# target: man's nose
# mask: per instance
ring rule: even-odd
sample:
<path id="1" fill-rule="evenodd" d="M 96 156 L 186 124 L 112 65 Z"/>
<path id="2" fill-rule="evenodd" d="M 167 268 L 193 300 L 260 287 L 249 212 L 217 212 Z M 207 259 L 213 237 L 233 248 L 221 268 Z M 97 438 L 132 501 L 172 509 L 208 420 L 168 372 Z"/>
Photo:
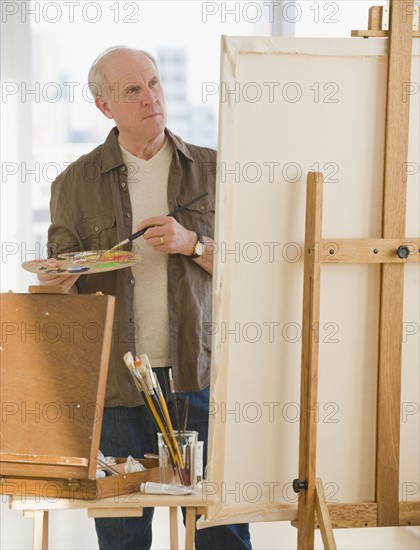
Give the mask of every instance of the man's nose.
<path id="1" fill-rule="evenodd" d="M 157 102 L 157 96 L 151 89 L 147 88 L 142 95 L 142 96 L 141 100 L 143 105 L 148 105 L 153 104 Z"/>

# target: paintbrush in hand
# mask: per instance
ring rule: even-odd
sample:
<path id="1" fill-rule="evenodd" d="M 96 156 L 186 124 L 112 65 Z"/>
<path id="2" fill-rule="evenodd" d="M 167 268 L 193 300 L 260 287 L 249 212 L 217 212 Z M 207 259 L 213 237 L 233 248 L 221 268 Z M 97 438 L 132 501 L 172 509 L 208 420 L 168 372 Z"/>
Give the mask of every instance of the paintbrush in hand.
<path id="1" fill-rule="evenodd" d="M 150 227 L 146 227 L 136 232 L 102 254 L 101 253 L 101 257 L 105 256 L 111 252 L 131 242 L 144 234 Z M 171 212 L 166 215 L 169 217 L 173 217 L 180 212 L 193 204 L 208 195 L 208 191 L 189 201 L 183 205 L 176 208 Z"/>

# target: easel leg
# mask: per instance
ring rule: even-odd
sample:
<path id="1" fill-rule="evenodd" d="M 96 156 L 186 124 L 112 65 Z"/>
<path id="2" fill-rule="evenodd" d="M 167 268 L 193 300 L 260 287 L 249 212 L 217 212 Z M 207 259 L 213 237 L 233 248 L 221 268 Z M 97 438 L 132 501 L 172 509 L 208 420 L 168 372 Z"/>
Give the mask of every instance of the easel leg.
<path id="1" fill-rule="evenodd" d="M 376 499 L 378 507 L 378 526 L 399 525 L 400 440 L 401 382 L 402 340 L 404 288 L 404 273 L 403 264 L 383 264 L 381 275 L 380 320 L 378 370 L 378 378 L 376 476 Z M 388 54 L 388 69 L 384 172 L 382 234 L 383 238 L 398 238 L 405 235 L 406 223 L 406 178 L 401 172 L 401 167 L 406 163 L 408 155 L 408 133 L 410 113 L 410 102 L 401 98 L 400 91 L 402 86 L 411 80 L 413 2 L 404 2 L 394 0 L 390 2 L 390 24 Z"/>
<path id="2" fill-rule="evenodd" d="M 186 512 L 186 531 L 185 550 L 194 550 L 195 533 L 196 522 L 197 508 L 193 507 L 187 507 Z"/>
<path id="3" fill-rule="evenodd" d="M 178 507 L 169 507 L 170 525 L 170 550 L 178 550 Z"/>
<path id="4" fill-rule="evenodd" d="M 307 178 L 307 191 L 305 235 L 304 283 L 303 302 L 302 333 L 301 396 L 301 408 L 299 454 L 299 481 L 307 486 L 299 492 L 298 511 L 298 550 L 314 550 L 315 485 L 316 459 L 316 418 L 315 414 L 318 386 L 318 336 L 313 328 L 319 325 L 320 303 L 320 275 L 319 246 L 322 240 L 322 210 L 323 188 L 323 174 L 310 172 Z"/>
<path id="5" fill-rule="evenodd" d="M 323 487 L 322 480 L 318 478 L 316 479 L 315 496 L 315 506 L 316 512 L 324 547 L 325 550 L 336 550 L 336 545 L 330 517 Z"/>

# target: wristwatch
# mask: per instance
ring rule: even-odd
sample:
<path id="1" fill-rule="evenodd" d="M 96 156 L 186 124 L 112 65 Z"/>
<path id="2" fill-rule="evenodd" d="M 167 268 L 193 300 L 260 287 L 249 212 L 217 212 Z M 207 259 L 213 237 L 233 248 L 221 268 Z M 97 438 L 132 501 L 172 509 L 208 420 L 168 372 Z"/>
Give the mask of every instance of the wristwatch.
<path id="1" fill-rule="evenodd" d="M 203 237 L 198 233 L 196 233 L 197 235 L 197 241 L 194 247 L 193 254 L 189 256 L 190 258 L 194 259 L 199 257 L 203 255 L 205 250 L 205 245 Z"/>

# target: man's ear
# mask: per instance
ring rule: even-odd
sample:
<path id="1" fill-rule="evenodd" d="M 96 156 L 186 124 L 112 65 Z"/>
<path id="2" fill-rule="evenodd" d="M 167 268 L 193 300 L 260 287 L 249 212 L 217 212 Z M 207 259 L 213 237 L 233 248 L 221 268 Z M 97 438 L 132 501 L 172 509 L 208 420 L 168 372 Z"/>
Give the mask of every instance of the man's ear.
<path id="1" fill-rule="evenodd" d="M 114 118 L 114 116 L 109 105 L 109 104 L 106 99 L 102 96 L 97 96 L 95 99 L 95 104 L 97 107 L 107 118 L 112 119 Z"/>

